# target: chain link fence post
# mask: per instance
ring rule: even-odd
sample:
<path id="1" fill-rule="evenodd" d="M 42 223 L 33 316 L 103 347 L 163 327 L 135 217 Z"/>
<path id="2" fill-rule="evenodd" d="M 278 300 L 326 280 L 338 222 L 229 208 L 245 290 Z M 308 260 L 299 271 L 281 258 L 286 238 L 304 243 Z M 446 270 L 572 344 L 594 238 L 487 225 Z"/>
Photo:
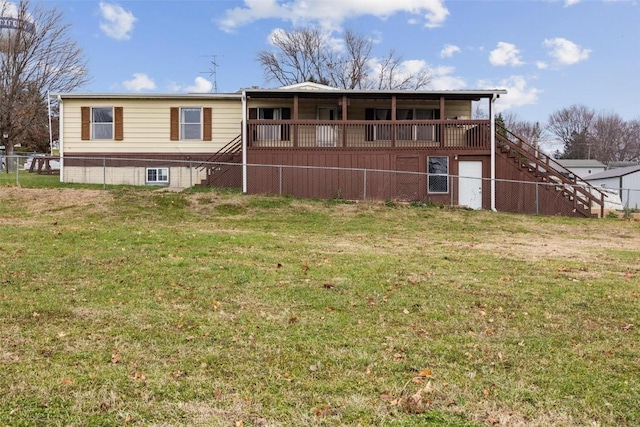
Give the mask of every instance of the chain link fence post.
<path id="1" fill-rule="evenodd" d="M 535 184 L 535 211 L 536 215 L 539 215 L 539 184 L 537 181 Z"/>
<path id="2" fill-rule="evenodd" d="M 365 168 L 363 171 L 363 199 L 366 200 L 367 198 L 367 171 Z"/>

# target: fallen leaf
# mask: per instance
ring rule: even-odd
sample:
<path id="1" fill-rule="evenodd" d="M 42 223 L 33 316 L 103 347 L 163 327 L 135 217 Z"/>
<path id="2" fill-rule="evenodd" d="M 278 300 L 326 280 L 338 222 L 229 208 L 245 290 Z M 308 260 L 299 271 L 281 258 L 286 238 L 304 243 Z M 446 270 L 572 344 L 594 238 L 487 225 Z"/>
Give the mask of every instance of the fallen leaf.
<path id="1" fill-rule="evenodd" d="M 73 384 L 71 383 L 73 383 L 71 379 L 67 378 L 63 378 L 62 380 L 62 384 L 68 386 Z"/>
<path id="2" fill-rule="evenodd" d="M 330 283 L 324 283 L 323 286 L 325 289 L 330 289 L 334 288 L 334 285 Z"/>
<path id="3" fill-rule="evenodd" d="M 429 369 L 428 368 L 421 370 L 418 374 L 418 376 L 423 377 L 431 377 L 432 375 L 432 371 Z"/>
<path id="4" fill-rule="evenodd" d="M 135 372 L 132 377 L 132 379 L 136 380 L 140 380 L 144 381 L 146 379 L 146 375 L 144 373 L 140 372 Z"/>
<path id="5" fill-rule="evenodd" d="M 117 353 L 113 353 L 111 357 L 111 362 L 112 364 L 116 364 L 120 362 L 122 358 L 122 357 L 119 353 L 115 352 Z"/>

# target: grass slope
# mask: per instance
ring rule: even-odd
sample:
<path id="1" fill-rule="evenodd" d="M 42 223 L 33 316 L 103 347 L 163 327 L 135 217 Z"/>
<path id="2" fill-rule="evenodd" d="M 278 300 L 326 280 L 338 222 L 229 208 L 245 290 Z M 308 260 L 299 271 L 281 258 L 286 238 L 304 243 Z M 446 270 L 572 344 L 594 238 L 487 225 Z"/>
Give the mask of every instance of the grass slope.
<path id="1" fill-rule="evenodd" d="M 352 204 L 241 195 L 217 192 L 162 193 L 126 188 L 103 191 L 80 189 L 29 189 L 0 186 L 0 215 L 3 219 L 0 243 L 0 424 L 16 426 L 45 425 L 335 426 L 632 425 L 640 425 L 640 337 L 639 326 L 640 228 L 638 222 L 537 217 L 377 203 Z"/>

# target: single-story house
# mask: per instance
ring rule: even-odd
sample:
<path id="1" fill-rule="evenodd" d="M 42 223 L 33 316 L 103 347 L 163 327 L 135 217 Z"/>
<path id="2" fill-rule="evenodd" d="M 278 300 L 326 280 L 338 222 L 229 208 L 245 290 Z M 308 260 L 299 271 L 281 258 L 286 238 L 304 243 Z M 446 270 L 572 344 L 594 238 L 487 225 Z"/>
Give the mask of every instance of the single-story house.
<path id="1" fill-rule="evenodd" d="M 303 83 L 274 89 L 250 88 L 236 93 L 212 94 L 55 94 L 60 106 L 60 150 L 62 162 L 61 181 L 117 184 L 187 186 L 199 184 L 219 186 L 238 186 L 245 193 L 270 193 L 322 198 L 415 200 L 513 212 L 591 216 L 601 212 L 602 197 L 575 185 L 575 179 L 561 174 L 559 165 L 550 157 L 538 155 L 520 138 L 505 129 L 496 129 L 494 101 L 506 90 L 420 91 L 343 90 L 313 83 Z M 474 102 L 485 102 L 489 114 L 487 119 L 471 119 Z"/>
<path id="2" fill-rule="evenodd" d="M 640 209 L 640 165 L 632 165 L 632 166 L 610 169 L 590 176 L 585 178 L 590 184 L 618 191 L 623 207 L 631 209 Z"/>
<path id="3" fill-rule="evenodd" d="M 590 175 L 605 171 L 606 167 L 604 163 L 594 159 L 557 159 L 557 163 L 564 168 L 564 172 L 575 175 L 579 177 L 584 178 Z"/>

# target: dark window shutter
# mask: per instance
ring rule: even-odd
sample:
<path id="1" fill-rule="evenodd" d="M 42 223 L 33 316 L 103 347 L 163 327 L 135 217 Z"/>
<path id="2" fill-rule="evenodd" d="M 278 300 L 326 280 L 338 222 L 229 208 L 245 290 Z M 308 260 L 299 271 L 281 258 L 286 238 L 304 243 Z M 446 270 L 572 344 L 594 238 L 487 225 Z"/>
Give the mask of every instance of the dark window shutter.
<path id="1" fill-rule="evenodd" d="M 203 110 L 203 141 L 212 141 L 212 108 L 206 106 Z"/>
<path id="2" fill-rule="evenodd" d="M 170 112 L 170 140 L 175 141 L 179 140 L 179 116 L 180 112 L 178 107 L 171 107 Z"/>
<path id="3" fill-rule="evenodd" d="M 249 120 L 255 120 L 258 118 L 257 109 L 258 108 L 249 108 Z"/>
<path id="4" fill-rule="evenodd" d="M 123 107 L 114 107 L 114 139 L 117 141 L 123 141 Z"/>
<path id="5" fill-rule="evenodd" d="M 365 128 L 365 140 L 368 141 L 373 141 L 374 137 L 374 130 L 373 125 L 366 125 Z M 372 108 L 366 108 L 365 111 L 365 120 L 374 120 L 375 116 L 375 110 Z"/>
<path id="6" fill-rule="evenodd" d="M 81 140 L 90 140 L 90 129 L 91 121 L 90 123 L 91 107 L 81 107 Z"/>

